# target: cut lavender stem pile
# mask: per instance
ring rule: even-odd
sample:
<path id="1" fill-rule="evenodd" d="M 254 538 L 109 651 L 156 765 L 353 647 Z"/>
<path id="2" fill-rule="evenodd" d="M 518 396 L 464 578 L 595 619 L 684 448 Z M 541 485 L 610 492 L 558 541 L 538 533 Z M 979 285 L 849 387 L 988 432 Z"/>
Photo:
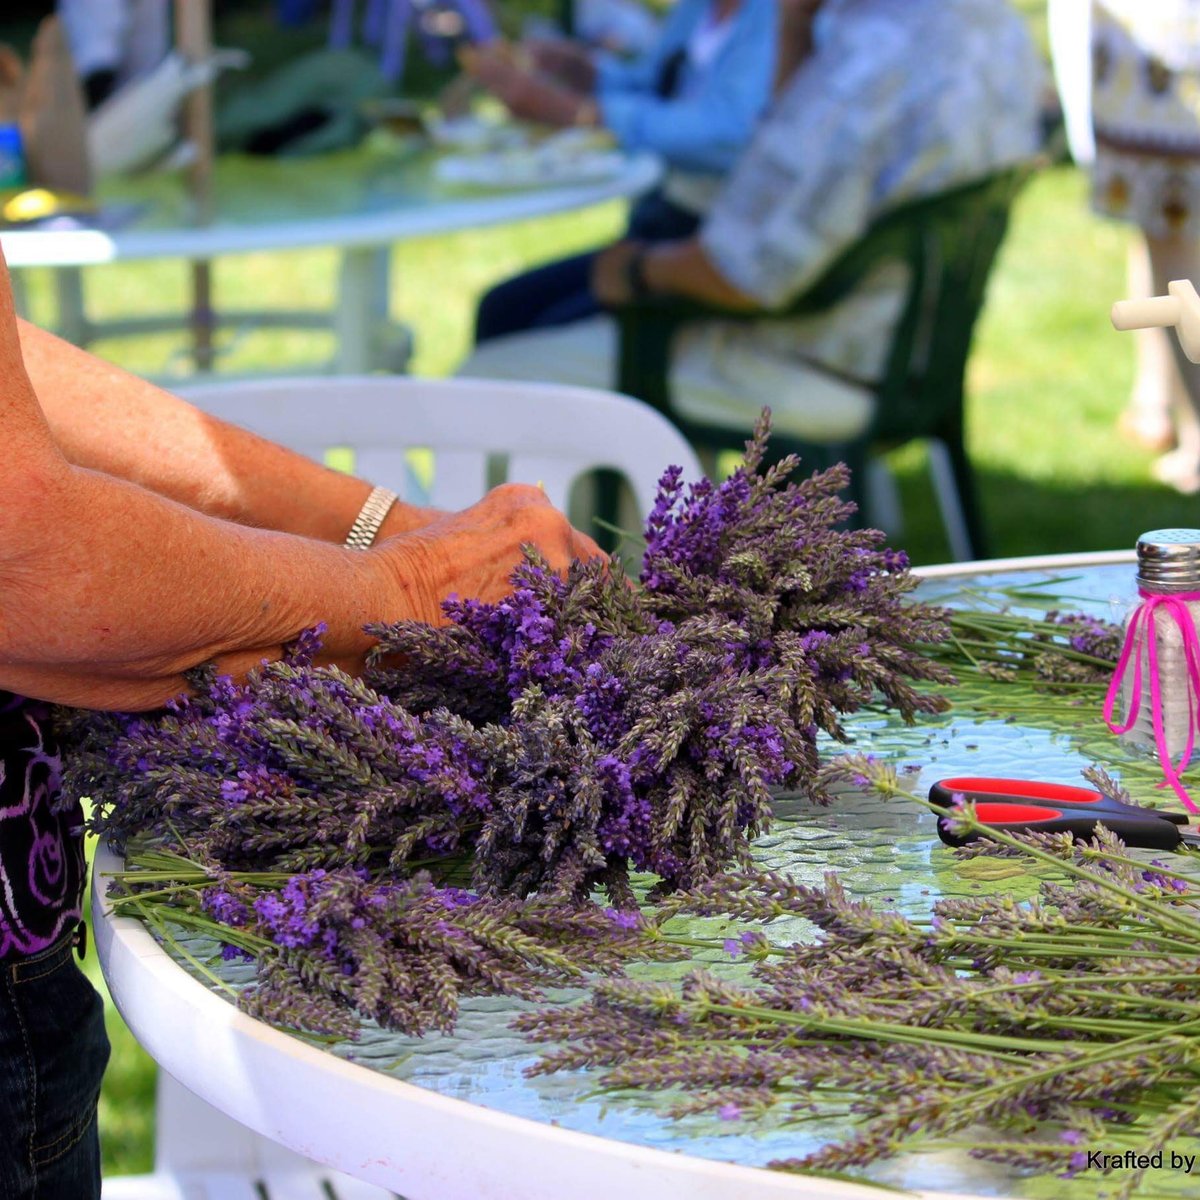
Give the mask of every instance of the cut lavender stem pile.
<path id="1" fill-rule="evenodd" d="M 379 643 L 372 669 L 364 681 L 312 663 L 319 637 L 305 634 L 282 662 L 264 666 L 243 683 L 210 677 L 163 715 L 87 717 L 78 724 L 65 793 L 93 798 L 95 828 L 118 844 L 151 839 L 212 873 L 351 871 L 387 887 L 427 868 L 437 884 L 451 877 L 487 899 L 540 896 L 576 902 L 601 886 L 619 910 L 632 908 L 631 870 L 658 877 L 657 894 L 698 884 L 733 864 L 748 864 L 750 841 L 768 826 L 774 788 L 826 799 L 819 775 L 818 731 L 841 737 L 841 716 L 880 697 L 905 718 L 946 705 L 915 685 L 950 678 L 919 649 L 946 637 L 945 612 L 906 599 L 915 584 L 904 556 L 881 548 L 881 533 L 839 528 L 850 508 L 836 497 L 847 476 L 841 467 L 792 483 L 796 459 L 762 468 L 769 424 L 764 413 L 741 468 L 719 485 L 702 480 L 685 488 L 675 467 L 666 472 L 648 523 L 640 588 L 607 563 L 577 564 L 560 579 L 532 554 L 514 573 L 512 596 L 497 604 L 451 601 L 444 628 L 408 622 L 371 628 Z M 263 939 L 286 957 L 298 949 L 266 927 Z M 401 1011 L 383 1020 L 410 1029 Z"/>
<path id="2" fill-rule="evenodd" d="M 522 1016 L 516 1025 L 536 1040 L 556 1043 L 532 1073 L 598 1068 L 598 1086 L 613 1093 L 610 1103 L 646 1104 L 675 1118 L 708 1113 L 737 1131 L 760 1122 L 773 1128 L 820 1118 L 850 1120 L 849 1135 L 806 1156 L 771 1164 L 785 1170 L 851 1171 L 903 1152 L 954 1146 L 1027 1172 L 1090 1173 L 1108 1197 L 1134 1195 L 1147 1180 L 1144 1167 L 1098 1180 L 1108 1167 L 1089 1158 L 1089 1149 L 1151 1156 L 1179 1139 L 1200 1137 L 1200 926 L 1196 885 L 1161 862 L 1136 861 L 1108 830 L 1087 845 L 1076 845 L 1069 834 L 1016 836 L 995 831 L 959 854 L 1016 858 L 1040 876 L 1037 898 L 1023 903 L 1006 894 L 940 900 L 926 922 L 847 897 L 835 875 L 812 887 L 770 873 L 730 873 L 666 900 L 653 917 L 667 937 L 676 912 L 731 918 L 741 933 L 727 941 L 732 953 L 754 963 L 751 977 L 737 981 L 697 969 L 680 986 L 615 980 L 596 984 L 590 1002 Z M 919 803 L 886 765 L 859 757 L 833 768 L 845 779 L 866 779 L 883 793 Z M 819 931 L 812 943 L 773 946 L 759 924 L 786 916 L 807 918 Z M 1103 772 L 1089 771 L 1089 782 L 1127 802 L 1129 797 Z M 969 806 L 959 819 L 978 828 Z"/>

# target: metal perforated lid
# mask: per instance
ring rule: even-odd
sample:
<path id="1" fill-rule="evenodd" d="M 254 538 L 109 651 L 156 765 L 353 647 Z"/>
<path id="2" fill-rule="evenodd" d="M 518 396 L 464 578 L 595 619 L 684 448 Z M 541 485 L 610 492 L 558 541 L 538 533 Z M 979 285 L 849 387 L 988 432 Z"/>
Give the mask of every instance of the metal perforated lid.
<path id="1" fill-rule="evenodd" d="M 1200 529 L 1160 529 L 1144 533 L 1137 542 L 1138 583 L 1149 590 L 1170 591 L 1200 589 Z"/>

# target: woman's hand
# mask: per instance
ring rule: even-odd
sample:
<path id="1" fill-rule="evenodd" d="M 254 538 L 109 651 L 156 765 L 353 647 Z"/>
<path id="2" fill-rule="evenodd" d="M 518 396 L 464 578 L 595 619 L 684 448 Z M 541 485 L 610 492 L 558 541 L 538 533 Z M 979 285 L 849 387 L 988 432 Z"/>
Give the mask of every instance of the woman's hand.
<path id="1" fill-rule="evenodd" d="M 553 507 L 539 488 L 521 484 L 506 484 L 496 488 L 474 506 L 458 513 L 444 515 L 418 531 L 382 542 L 372 551 L 390 578 L 397 610 L 433 624 L 446 623 L 441 602 L 453 595 L 494 602 L 511 593 L 511 572 L 523 560 L 523 547 L 535 548 L 555 572 L 563 573 L 573 560 L 604 557 L 594 540 L 573 528 L 565 516 Z"/>
<path id="2" fill-rule="evenodd" d="M 594 91 L 596 80 L 596 69 L 590 53 L 576 42 L 563 38 L 531 39 L 521 44 L 536 71 L 567 86 L 580 94 L 587 95 Z"/>
<path id="3" fill-rule="evenodd" d="M 569 90 L 538 78 L 517 63 L 510 48 L 501 44 L 479 47 L 465 47 L 459 52 L 462 69 L 504 103 L 512 115 L 518 118 L 561 127 L 574 125 L 584 98 Z"/>
<path id="4" fill-rule="evenodd" d="M 599 555 L 595 542 L 574 530 L 538 488 L 510 485 L 496 489 L 478 504 L 456 515 L 414 509 L 394 517 L 377 550 L 347 551 L 335 542 L 223 520 L 95 467 L 75 465 L 61 452 L 26 372 L 4 262 L 0 253 L 0 427 L 6 450 L 6 496 L 0 508 L 0 688 L 55 702 L 102 709 L 154 708 L 186 689 L 185 671 L 207 661 L 237 673 L 279 653 L 301 630 L 326 622 L 325 659 L 359 671 L 374 641 L 363 630 L 369 623 L 407 618 L 441 622 L 441 602 L 451 594 L 496 601 L 510 590 L 509 577 L 525 545 L 532 545 L 560 572 L 575 558 Z M 342 476 L 351 491 L 333 537 L 340 542 L 369 485 Z"/>

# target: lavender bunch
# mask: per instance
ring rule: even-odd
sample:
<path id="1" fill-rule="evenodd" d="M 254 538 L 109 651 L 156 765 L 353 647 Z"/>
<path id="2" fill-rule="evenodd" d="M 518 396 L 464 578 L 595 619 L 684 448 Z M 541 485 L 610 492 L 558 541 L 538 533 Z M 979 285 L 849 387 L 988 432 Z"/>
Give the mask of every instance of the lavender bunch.
<path id="1" fill-rule="evenodd" d="M 469 863 L 472 886 L 489 895 L 584 895 L 600 884 L 620 907 L 631 905 L 630 870 L 655 874 L 664 890 L 691 886 L 731 863 L 747 863 L 749 842 L 769 821 L 773 788 L 788 788 L 825 799 L 815 740 L 820 729 L 841 737 L 841 716 L 879 695 L 907 717 L 945 705 L 914 685 L 949 677 L 913 647 L 945 636 L 945 613 L 904 599 L 914 585 L 903 556 L 879 549 L 880 533 L 835 528 L 849 510 L 835 495 L 845 479 L 841 468 L 793 484 L 794 458 L 760 471 L 768 431 L 765 416 L 748 447 L 746 465 L 718 486 L 704 480 L 684 490 L 678 469 L 668 469 L 649 521 L 641 588 L 634 589 L 610 563 L 576 564 L 560 579 L 533 554 L 513 574 L 513 594 L 498 604 L 451 601 L 445 628 L 407 622 L 371 628 L 379 643 L 366 681 L 312 665 L 317 635 L 305 636 L 282 663 L 266 665 L 243 684 L 210 677 L 165 715 L 85 721 L 67 792 L 95 798 L 97 829 L 117 839 L 151 833 L 217 869 L 299 870 L 357 868 L 398 874 L 442 861 Z"/>
<path id="2" fill-rule="evenodd" d="M 677 467 L 665 472 L 648 522 L 640 590 L 629 589 L 620 574 L 601 564 L 576 565 L 562 581 L 533 558 L 515 573 L 513 596 L 497 605 L 448 604 L 451 625 L 438 629 L 412 623 L 375 628 L 378 662 L 397 655 L 404 667 L 371 676 L 392 696 L 418 714 L 443 706 L 458 715 L 530 732 L 538 754 L 552 737 L 559 770 L 529 769 L 529 741 L 512 769 L 521 782 L 497 807 L 512 827 L 489 826 L 480 839 L 501 887 L 584 885 L 604 882 L 623 900 L 627 867 L 656 873 L 666 888 L 689 885 L 730 863 L 747 862 L 748 840 L 766 827 L 772 788 L 783 787 L 824 799 L 815 740 L 820 730 L 842 737 L 841 717 L 880 694 L 906 718 L 945 707 L 944 699 L 919 692 L 914 681 L 946 681 L 950 676 L 916 647 L 946 637 L 945 612 L 903 600 L 914 584 L 903 555 L 878 549 L 882 534 L 835 528 L 850 511 L 835 495 L 846 481 L 842 467 L 793 484 L 794 457 L 762 471 L 768 424 L 765 414 L 747 448 L 746 464 L 719 486 L 705 480 L 684 489 Z M 530 811 L 551 819 L 540 844 L 565 850 L 548 870 L 546 853 L 535 863 L 526 849 Z M 570 842 L 553 833 L 562 813 L 570 823 Z"/>
<path id="3" fill-rule="evenodd" d="M 302 871 L 360 867 L 403 875 L 425 858 L 454 860 L 470 851 L 461 844 L 491 802 L 479 733 L 468 723 L 445 712 L 421 721 L 365 684 L 337 670 L 313 667 L 311 660 L 320 638 L 307 636 L 280 662 L 265 665 L 242 685 L 225 678 L 208 678 L 193 697 L 178 700 L 161 716 L 98 715 L 86 718 L 68 769 L 67 792 L 95 797 L 93 827 L 119 847 L 137 836 L 149 836 L 216 870 Z"/>
<path id="4" fill-rule="evenodd" d="M 1131 1148 L 1148 1156 L 1177 1138 L 1200 1135 L 1200 1105 L 1193 1090 L 1200 1061 L 1200 929 L 1194 884 L 1161 864 L 1139 862 L 1106 830 L 1084 847 L 1066 835 L 1018 837 L 991 831 L 990 847 L 1023 857 L 1044 876 L 1036 899 L 1021 904 L 1008 894 L 941 900 L 925 922 L 848 898 L 834 875 L 815 888 L 772 874 L 732 873 L 669 899 L 654 916 L 667 936 L 673 914 L 685 912 L 758 924 L 785 915 L 805 917 L 821 931 L 815 943 L 773 946 L 758 927 L 726 941 L 729 951 L 754 963 L 750 979 L 733 980 L 703 969 L 690 974 L 681 988 L 616 980 L 596 985 L 590 1003 L 521 1017 L 517 1025 L 537 1040 L 556 1043 L 533 1073 L 599 1066 L 602 1086 L 680 1117 L 706 1112 L 739 1127 L 772 1114 L 776 1124 L 834 1115 L 853 1121 L 849 1137 L 805 1156 L 771 1164 L 786 1170 L 853 1170 L 905 1150 L 952 1143 L 1025 1171 L 1100 1171 L 1085 1148 Z M 901 795 L 888 769 L 859 759 L 847 768 Z M 1133 1171 L 1118 1176 L 1116 1195 L 1133 1194 L 1143 1175 Z M 974 824 L 969 806 L 959 819 Z"/>
<path id="5" fill-rule="evenodd" d="M 205 973 L 218 988 L 234 990 L 198 963 L 175 931 L 183 928 L 221 940 L 225 959 L 244 957 L 258 963 L 253 984 L 235 995 L 244 1010 L 284 1028 L 354 1040 L 364 1017 L 412 1035 L 453 1029 L 462 997 L 497 994 L 529 999 L 543 998 L 546 987 L 579 983 L 585 974 L 618 974 L 629 961 L 664 961 L 681 956 L 682 950 L 654 937 L 629 915 L 584 902 L 484 898 L 454 886 L 437 886 L 425 872 L 398 881 L 373 878 L 361 868 L 302 872 L 212 872 L 177 854 L 139 845 L 130 848 L 126 870 L 117 875 L 112 892 L 113 912 L 141 917 Z"/>
<path id="6" fill-rule="evenodd" d="M 947 612 L 903 599 L 915 586 L 905 554 L 881 548 L 880 532 L 837 528 L 852 509 L 836 495 L 847 481 L 842 465 L 793 483 L 799 460 L 791 455 L 767 470 L 761 469 L 770 427 L 765 412 L 747 446 L 745 463 L 720 485 L 704 479 L 685 488 L 678 467 L 666 470 L 647 525 L 640 589 L 629 590 L 618 572 L 594 566 L 575 570 L 565 583 L 546 574 L 535 560 L 517 572 L 513 597 L 497 605 L 447 604 L 452 625 L 437 629 L 415 623 L 372 628 L 381 641 L 376 655 L 401 654 L 405 668 L 387 676 L 386 690 L 418 713 L 441 704 L 453 711 L 502 721 L 529 686 L 576 693 L 586 670 L 617 640 L 655 641 L 687 626 L 722 649 L 720 666 L 727 675 L 780 668 L 785 700 L 797 725 L 841 733 L 839 718 L 881 693 L 906 719 L 919 711 L 939 711 L 945 703 L 915 689 L 912 681 L 947 681 L 950 675 L 919 649 L 947 639 Z"/>

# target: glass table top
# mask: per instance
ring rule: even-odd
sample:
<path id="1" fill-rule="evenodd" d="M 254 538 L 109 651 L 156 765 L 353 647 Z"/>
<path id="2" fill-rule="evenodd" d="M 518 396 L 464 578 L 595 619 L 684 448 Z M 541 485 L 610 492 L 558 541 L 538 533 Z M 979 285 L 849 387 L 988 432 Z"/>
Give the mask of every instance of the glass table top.
<path id="1" fill-rule="evenodd" d="M 505 191 L 440 183 L 434 170 L 439 155 L 432 150 L 390 151 L 365 148 L 303 158 L 268 158 L 234 154 L 218 157 L 214 175 L 215 223 L 266 224 L 282 221 L 357 217 L 403 209 L 420 209 L 435 204 Z M 188 225 L 192 222 L 184 175 L 175 173 L 158 176 L 104 181 L 98 198 L 103 209 L 137 208 L 130 218 L 136 229 L 161 229 Z"/>
<path id="2" fill-rule="evenodd" d="M 528 1006 L 507 999 L 479 998 L 465 1001 L 456 1033 L 411 1039 L 364 1025 L 360 1039 L 331 1052 L 438 1093 L 562 1127 L 666 1150 L 751 1165 L 804 1154 L 846 1129 L 810 1123 L 797 1129 L 756 1126 L 753 1134 L 708 1117 L 677 1122 L 594 1093 L 596 1077 L 577 1072 L 529 1080 L 522 1072 L 536 1061 L 538 1051 L 508 1027 L 513 1016 Z M 1030 876 L 990 878 L 980 863 L 959 862 L 937 838 L 933 815 L 906 802 L 846 792 L 826 808 L 797 797 L 780 797 L 774 829 L 755 844 L 756 862 L 805 882 L 820 882 L 827 871 L 836 870 L 849 893 L 922 917 L 940 895 L 976 895 L 991 889 L 1032 896 L 1037 884 Z M 1137 799 L 1154 798 L 1150 764 L 1131 758 L 1104 729 L 1098 705 L 1065 712 L 1056 731 L 1022 724 L 999 712 L 994 717 L 955 711 L 921 719 L 910 728 L 881 711 L 863 711 L 848 721 L 855 748 L 888 758 L 904 769 L 905 787 L 922 795 L 935 779 L 953 774 L 1006 775 L 1080 784 L 1079 770 L 1098 760 L 1121 778 L 1124 768 L 1137 768 L 1126 780 Z M 1070 1185 L 1056 1178 L 1018 1180 L 1000 1167 L 949 1153 L 918 1156 L 881 1165 L 869 1177 L 894 1185 L 986 1195 L 1095 1195 L 1095 1182 Z M 1061 607 L 1117 620 L 1134 597 L 1130 565 L 1064 571 L 1053 587 L 1057 594 L 1071 597 Z M 1048 575 L 1026 572 L 925 582 L 920 594 L 928 599 L 949 597 L 964 587 L 1037 583 Z M 813 927 L 798 918 L 769 926 L 772 941 L 811 940 Z M 690 962 L 647 966 L 633 972 L 639 978 L 676 979 L 692 967 Z M 711 920 L 677 921 L 671 929 L 724 934 L 726 926 Z M 743 965 L 702 955 L 697 960 L 736 977 Z M 231 981 L 248 981 L 247 968 L 225 968 L 221 973 Z M 560 991 L 551 1002 L 569 1003 L 583 993 Z"/>
<path id="3" fill-rule="evenodd" d="M 509 178 L 502 168 L 488 186 L 444 182 L 436 168 L 443 154 L 435 149 L 382 146 L 368 142 L 363 148 L 296 159 L 223 155 L 215 166 L 213 218 L 199 225 L 182 172 L 104 180 L 98 189 L 98 212 L 78 219 L 67 214 L 36 225 L 0 229 L 10 267 L 70 266 L 167 257 L 216 257 L 226 254 L 320 246 L 385 246 L 400 240 L 537 217 L 640 194 L 653 186 L 662 172 L 658 160 L 649 155 L 609 155 L 610 165 L 603 173 L 574 175 L 566 168 L 545 179 Z"/>

